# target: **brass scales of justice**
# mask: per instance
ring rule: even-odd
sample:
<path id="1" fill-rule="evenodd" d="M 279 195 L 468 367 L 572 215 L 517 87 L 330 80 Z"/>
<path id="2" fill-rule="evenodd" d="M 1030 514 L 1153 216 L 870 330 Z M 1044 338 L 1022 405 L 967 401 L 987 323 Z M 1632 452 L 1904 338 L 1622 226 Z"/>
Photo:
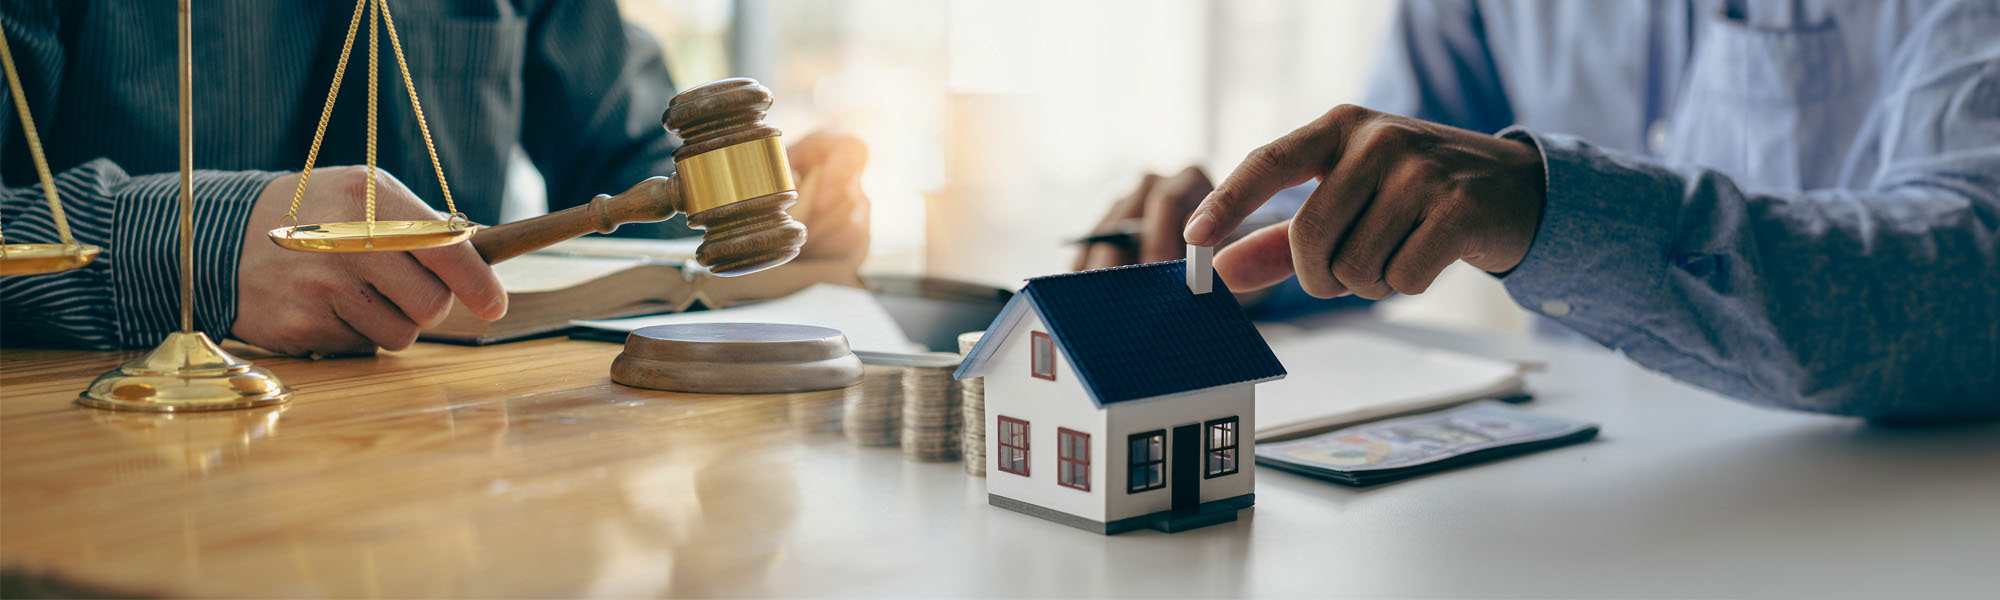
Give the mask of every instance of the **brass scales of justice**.
<path id="1" fill-rule="evenodd" d="M 725 79 L 690 89 L 672 98 L 662 124 L 686 142 L 674 153 L 676 174 L 649 178 L 617 196 L 598 195 L 589 204 L 492 228 L 471 223 L 457 211 L 411 79 L 387 0 L 357 0 L 333 79 L 290 210 L 268 234 L 273 243 L 293 251 L 334 253 L 407 251 L 470 242 L 489 265 L 591 232 L 609 233 L 622 223 L 660 221 L 685 212 L 689 226 L 705 232 L 695 260 L 720 277 L 743 275 L 782 265 L 797 256 L 806 239 L 806 228 L 785 211 L 798 200 L 779 130 L 762 122 L 773 100 L 768 89 L 748 78 Z M 296 217 L 364 14 L 369 20 L 368 134 L 366 152 L 369 181 L 375 181 L 378 31 L 386 31 L 450 216 L 435 220 L 375 221 L 373 184 L 364 193 L 364 221 L 299 224 Z M 150 412 L 226 410 L 282 404 L 293 392 L 269 371 L 234 356 L 193 327 L 192 108 L 190 0 L 179 0 L 177 13 L 179 106 L 181 328 L 148 353 L 99 377 L 78 399 L 80 405 L 105 409 Z M 831 389 L 859 383 L 862 368 L 839 331 L 817 327 L 750 323 L 652 326 L 632 333 L 613 368 L 613 379 L 625 385 L 690 392 L 760 393 Z M 7 244 L 0 258 L 0 275 L 32 275 L 84 267 L 102 251 L 71 239 L 10 54 L 0 38 L 0 56 L 62 244 Z"/>

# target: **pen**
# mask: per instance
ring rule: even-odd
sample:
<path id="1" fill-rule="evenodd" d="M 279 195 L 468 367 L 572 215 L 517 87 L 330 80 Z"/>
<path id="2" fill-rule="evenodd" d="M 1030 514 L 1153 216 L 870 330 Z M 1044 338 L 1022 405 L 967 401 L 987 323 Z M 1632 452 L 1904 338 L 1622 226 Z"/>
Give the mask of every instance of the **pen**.
<path id="1" fill-rule="evenodd" d="M 1066 242 L 1071 245 L 1086 245 L 1100 243 L 1106 243 L 1129 247 L 1137 247 L 1143 228 L 1142 220 L 1137 218 L 1121 220 L 1100 228 L 1085 236 L 1071 239 Z M 1248 232 L 1279 222 L 1280 220 L 1255 219 L 1247 220 L 1237 228 L 1238 235 L 1232 235 L 1231 239 Z"/>
<path id="2" fill-rule="evenodd" d="M 1142 230 L 1142 223 L 1139 218 L 1121 220 L 1085 236 L 1068 240 L 1070 245 L 1086 245 L 1100 243 L 1109 243 L 1124 246 L 1137 246 L 1139 234 Z"/>

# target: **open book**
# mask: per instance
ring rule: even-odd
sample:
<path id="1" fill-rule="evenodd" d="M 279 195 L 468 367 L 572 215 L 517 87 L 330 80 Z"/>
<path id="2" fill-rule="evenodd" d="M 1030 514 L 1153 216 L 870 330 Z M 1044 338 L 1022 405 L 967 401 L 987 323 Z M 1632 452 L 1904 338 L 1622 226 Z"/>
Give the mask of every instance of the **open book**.
<path id="1" fill-rule="evenodd" d="M 910 339 L 897 321 L 870 291 L 847 286 L 819 283 L 782 298 L 721 309 L 620 319 L 575 321 L 574 325 L 619 332 L 628 332 L 645 327 L 668 324 L 737 322 L 798 324 L 825 327 L 841 331 L 854 351 L 901 354 L 924 352 L 926 348 Z"/>
<path id="2" fill-rule="evenodd" d="M 781 297 L 820 282 L 860 287 L 861 282 L 851 261 L 799 260 L 755 274 L 729 278 L 715 276 L 691 262 L 698 240 L 629 240 L 610 238 L 579 238 L 501 263 L 494 268 L 508 293 L 509 313 L 495 322 L 482 321 L 454 299 L 454 308 L 441 324 L 422 333 L 422 340 L 478 345 L 506 341 L 568 328 L 572 320 L 613 318 L 682 311 L 697 303 L 709 308 L 725 307 L 748 301 Z"/>
<path id="3" fill-rule="evenodd" d="M 1288 371 L 1287 378 L 1258 386 L 1256 440 L 1260 442 L 1292 439 L 1368 421 L 1443 408 L 1486 398 L 1526 397 L 1525 373 L 1539 369 L 1539 365 L 1476 356 L 1415 345 L 1371 332 L 1343 329 L 1305 331 L 1288 325 L 1264 323 L 1258 327 Z"/>

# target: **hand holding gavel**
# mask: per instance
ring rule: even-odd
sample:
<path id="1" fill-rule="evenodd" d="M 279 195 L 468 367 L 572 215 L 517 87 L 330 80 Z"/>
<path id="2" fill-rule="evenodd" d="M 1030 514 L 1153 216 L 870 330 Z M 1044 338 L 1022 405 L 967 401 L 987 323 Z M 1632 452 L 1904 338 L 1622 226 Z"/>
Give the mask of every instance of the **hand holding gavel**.
<path id="1" fill-rule="evenodd" d="M 762 122 L 773 100 L 769 90 L 751 79 L 737 78 L 708 83 L 675 96 L 662 122 L 687 142 L 674 154 L 678 172 L 671 176 L 650 178 L 615 196 L 598 195 L 590 203 L 532 219 L 486 228 L 474 235 L 472 245 L 489 265 L 591 232 L 609 233 L 622 223 L 660 221 L 685 212 L 690 226 L 705 232 L 695 260 L 721 276 L 737 276 L 780 265 L 799 255 L 806 238 L 806 228 L 784 211 L 798 200 L 779 130 Z"/>
<path id="2" fill-rule="evenodd" d="M 506 313 L 506 295 L 489 264 L 594 231 L 608 231 L 620 223 L 664 220 L 679 212 L 691 212 L 690 225 L 705 228 L 706 240 L 696 259 L 723 275 L 742 274 L 783 263 L 802 251 L 806 221 L 817 231 L 807 257 L 859 261 L 867 245 L 867 202 L 857 183 L 867 149 L 849 135 L 815 133 L 794 144 L 801 190 L 811 206 L 794 220 L 785 211 L 797 198 L 777 131 L 760 123 L 770 93 L 749 80 L 731 80 L 694 88 L 676 97 L 664 121 L 689 141 L 675 156 L 684 166 L 675 176 L 649 178 L 617 196 L 599 196 L 591 204 L 516 223 L 481 229 L 469 244 L 402 252 L 298 253 L 270 244 L 263 228 L 246 227 L 236 275 L 236 314 L 229 336 L 284 354 L 367 354 L 379 348 L 399 350 L 413 343 L 419 331 L 441 322 L 456 297 L 482 319 L 495 320 Z M 715 173 L 713 159 L 738 156 L 745 149 L 758 151 L 772 168 L 752 171 L 731 163 L 725 173 L 756 173 L 733 190 L 762 181 L 781 190 L 719 205 L 690 196 L 686 177 L 693 172 Z M 378 216 L 389 219 L 435 219 L 440 217 L 386 171 L 377 171 Z M 328 167 L 317 172 L 305 193 L 308 198 L 358 199 L 369 180 L 359 167 Z M 295 174 L 272 181 L 256 199 L 249 223 L 276 222 L 290 201 L 299 177 Z M 348 202 L 306 202 L 300 217 L 308 222 L 337 221 L 355 216 L 341 211 Z M 687 167 L 692 157 L 719 153 Z"/>

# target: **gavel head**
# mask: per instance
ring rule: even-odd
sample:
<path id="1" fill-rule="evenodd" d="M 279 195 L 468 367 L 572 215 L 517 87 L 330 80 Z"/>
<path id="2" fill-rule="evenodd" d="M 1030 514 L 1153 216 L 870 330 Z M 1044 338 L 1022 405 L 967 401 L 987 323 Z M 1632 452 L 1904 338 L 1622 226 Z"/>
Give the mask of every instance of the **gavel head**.
<path id="1" fill-rule="evenodd" d="M 798 200 L 779 130 L 762 122 L 773 100 L 769 90 L 751 78 L 735 78 L 716 81 L 687 90 L 672 98 L 662 123 L 685 141 L 675 154 L 681 207 L 691 227 L 704 231 L 704 240 L 697 250 L 696 260 L 720 276 L 742 275 L 781 265 L 797 256 L 806 239 L 806 228 L 785 211 Z"/>

